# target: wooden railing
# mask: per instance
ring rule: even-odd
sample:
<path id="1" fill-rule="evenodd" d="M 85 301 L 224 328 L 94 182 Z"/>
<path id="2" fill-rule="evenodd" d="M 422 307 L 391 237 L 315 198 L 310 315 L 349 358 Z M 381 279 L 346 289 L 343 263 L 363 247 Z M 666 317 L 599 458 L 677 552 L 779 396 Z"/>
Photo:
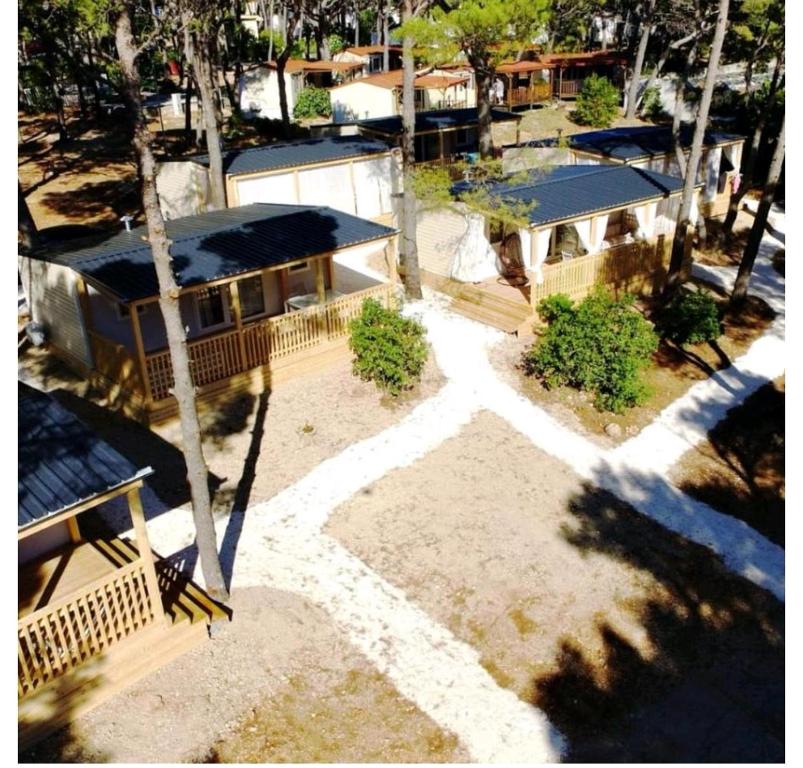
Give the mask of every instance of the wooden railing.
<path id="1" fill-rule="evenodd" d="M 523 86 L 513 87 L 508 90 L 506 97 L 506 102 L 509 107 L 541 102 L 550 100 L 552 95 L 550 82 L 545 81 L 527 86 Z"/>
<path id="2" fill-rule="evenodd" d="M 27 696 L 45 684 L 71 670 L 154 621 L 154 612 L 142 562 L 136 561 L 115 571 L 85 588 L 50 604 L 18 620 L 18 698 Z"/>
<path id="3" fill-rule="evenodd" d="M 90 341 L 94 363 L 94 369 L 110 381 L 117 383 L 127 390 L 140 393 L 144 392 L 139 366 L 135 357 L 124 345 L 109 339 L 91 330 L 88 333 Z"/>
<path id="4" fill-rule="evenodd" d="M 583 256 L 543 267 L 544 282 L 540 284 L 531 278 L 531 303 L 535 307 L 540 300 L 555 293 L 563 293 L 574 299 L 582 298 L 597 284 L 605 285 L 615 292 L 639 292 L 654 286 L 663 275 L 666 260 L 664 238 L 660 237 L 658 241 L 638 242 L 624 245 L 592 255 Z"/>
<path id="5" fill-rule="evenodd" d="M 417 102 L 415 105 L 415 112 L 421 112 L 454 109 L 465 109 L 468 105 L 466 100 L 460 101 L 441 100 L 436 102 L 423 103 Z M 401 108 L 398 112 L 401 113 Z"/>
<path id="6" fill-rule="evenodd" d="M 188 344 L 194 383 L 199 386 L 222 380 L 237 374 L 302 352 L 326 341 L 341 338 L 348 333 L 348 322 L 358 315 L 365 299 L 374 297 L 388 307 L 393 297 L 393 285 L 381 284 L 342 297 L 329 302 L 246 325 L 242 332 L 244 360 L 237 330 L 197 340 Z M 172 368 L 168 349 L 147 356 L 146 363 L 153 400 L 168 398 L 173 382 Z"/>
<path id="7" fill-rule="evenodd" d="M 560 98 L 567 96 L 576 96 L 580 91 L 582 87 L 583 81 L 582 79 L 578 79 L 574 80 L 561 80 L 558 85 L 559 90 L 558 94 Z"/>

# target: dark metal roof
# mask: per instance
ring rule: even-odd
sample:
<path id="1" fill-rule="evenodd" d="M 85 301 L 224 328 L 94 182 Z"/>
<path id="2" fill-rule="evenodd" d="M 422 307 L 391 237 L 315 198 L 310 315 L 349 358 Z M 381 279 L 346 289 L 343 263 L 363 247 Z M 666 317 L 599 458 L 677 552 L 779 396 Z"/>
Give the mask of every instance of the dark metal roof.
<path id="1" fill-rule="evenodd" d="M 223 153 L 223 162 L 224 172 L 228 175 L 236 175 L 283 168 L 294 167 L 362 156 L 389 152 L 391 148 L 386 142 L 362 136 L 333 136 L 268 145 L 244 149 L 230 150 Z M 207 167 L 209 163 L 208 155 L 201 155 L 190 159 Z"/>
<path id="2" fill-rule="evenodd" d="M 490 187 L 491 193 L 508 200 L 536 204 L 529 214 L 530 223 L 537 226 L 567 220 L 593 212 L 624 207 L 648 200 L 681 193 L 683 183 L 681 179 L 643 169 L 622 165 L 572 165 L 568 166 L 555 166 L 530 172 L 530 180 L 523 182 L 501 182 Z M 460 182 L 452 188 L 457 195 L 471 187 L 471 182 Z"/>
<path id="3" fill-rule="evenodd" d="M 284 205 L 260 203 L 166 221 L 167 234 L 172 243 L 170 251 L 177 285 L 183 288 L 340 249 L 394 234 L 396 230 L 323 206 Z M 57 254 L 51 253 L 39 257 L 70 267 L 93 282 L 104 287 L 125 303 L 158 295 L 159 289 L 146 227 L 140 226 L 129 232 L 120 232 L 99 245 Z"/>
<path id="4" fill-rule="evenodd" d="M 472 127 L 478 125 L 478 109 L 476 108 L 451 109 L 416 113 L 416 119 L 415 130 L 416 134 L 450 128 L 465 127 Z M 396 136 L 402 134 L 402 116 L 391 116 L 357 121 L 357 125 L 362 128 L 384 134 Z M 521 120 L 523 116 L 498 109 L 491 109 L 492 120 L 496 122 Z"/>
<path id="5" fill-rule="evenodd" d="M 581 151 L 612 158 L 624 162 L 629 162 L 643 158 L 661 156 L 673 152 L 671 128 L 667 126 L 639 126 L 618 128 L 575 134 L 567 137 L 571 148 Z M 704 136 L 704 146 L 715 146 L 744 140 L 745 136 L 708 129 Z M 693 126 L 685 125 L 681 127 L 680 140 L 683 148 L 691 146 Z M 531 146 L 554 146 L 558 140 L 550 139 L 532 143 Z"/>
<path id="6" fill-rule="evenodd" d="M 150 468 L 140 470 L 99 437 L 74 415 L 50 396 L 21 383 L 18 387 L 18 528 L 23 528 L 115 488 L 152 473 Z"/>

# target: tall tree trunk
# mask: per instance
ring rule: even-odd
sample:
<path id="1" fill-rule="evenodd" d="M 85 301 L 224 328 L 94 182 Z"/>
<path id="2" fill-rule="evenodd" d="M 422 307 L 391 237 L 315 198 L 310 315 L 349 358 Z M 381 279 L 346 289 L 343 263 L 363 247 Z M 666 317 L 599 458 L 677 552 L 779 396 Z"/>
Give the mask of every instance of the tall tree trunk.
<path id="1" fill-rule="evenodd" d="M 267 22 L 268 26 L 269 34 L 268 61 L 273 60 L 274 38 L 273 18 L 274 12 L 274 0 L 270 0 L 268 13 L 269 17 Z M 264 6 L 264 0 L 263 1 Z"/>
<path id="2" fill-rule="evenodd" d="M 678 79 L 675 92 L 675 105 L 673 113 L 672 134 L 672 144 L 681 178 L 685 179 L 686 167 L 686 160 L 680 140 L 680 132 L 683 107 L 685 103 L 685 86 L 696 58 L 698 41 L 695 40 L 688 51 L 682 72 Z"/>
<path id="3" fill-rule="evenodd" d="M 115 38 L 123 79 L 123 88 L 134 132 L 133 142 L 143 177 L 143 206 L 160 292 L 159 304 L 164 321 L 175 382 L 172 392 L 178 404 L 184 454 L 191 493 L 193 515 L 202 570 L 207 589 L 217 599 L 228 599 L 228 594 L 220 563 L 208 486 L 208 469 L 203 455 L 200 426 L 195 405 L 195 391 L 191 376 L 185 331 L 179 308 L 179 290 L 173 274 L 168 240 L 156 190 L 156 165 L 151 146 L 152 138 L 142 115 L 140 81 L 136 61 L 138 51 L 133 36 L 128 8 L 123 4 L 115 21 Z"/>
<path id="4" fill-rule="evenodd" d="M 386 6 L 383 11 L 383 71 L 386 72 L 390 70 L 389 61 L 389 25 L 390 7 Z"/>
<path id="5" fill-rule="evenodd" d="M 489 62 L 477 59 L 469 60 L 475 71 L 477 97 L 479 148 L 481 159 L 493 159 L 493 145 L 491 103 L 491 91 L 494 71 Z"/>
<path id="6" fill-rule="evenodd" d="M 417 247 L 417 204 L 413 188 L 412 178 L 415 161 L 415 68 L 413 55 L 414 39 L 408 34 L 403 37 L 403 82 L 402 105 L 402 161 L 404 182 L 402 228 L 402 236 L 400 252 L 400 264 L 407 296 L 413 299 L 422 298 Z M 413 17 L 413 0 L 404 0 L 403 9 L 403 23 Z"/>
<path id="7" fill-rule="evenodd" d="M 719 0 L 718 13 L 703 90 L 696 121 L 692 144 L 690 149 L 680 206 L 673 241 L 671 259 L 664 296 L 671 296 L 683 280 L 683 259 L 698 169 L 702 154 L 702 148 L 714 86 L 719 65 L 719 60 L 727 26 L 728 16 L 729 0 Z"/>
<path id="8" fill-rule="evenodd" d="M 735 283 L 731 299 L 732 304 L 739 304 L 745 300 L 750 277 L 767 222 L 770 209 L 774 199 L 784 160 L 785 152 L 785 117 L 781 126 L 764 189 L 742 258 Z"/>
<path id="9" fill-rule="evenodd" d="M 752 136 L 750 145 L 747 149 L 747 154 L 744 173 L 737 191 L 732 193 L 730 197 L 728 211 L 722 227 L 722 235 L 727 238 L 731 235 L 738 213 L 743 198 L 753 182 L 753 176 L 767 118 L 774 108 L 776 96 L 780 79 L 780 71 L 783 65 L 783 59 L 779 56 L 776 61 L 770 86 L 767 102 L 760 113 Z"/>
<path id="10" fill-rule="evenodd" d="M 89 82 L 92 93 L 93 103 L 93 108 L 96 120 L 100 121 L 103 117 L 103 112 L 101 102 L 100 90 L 98 86 L 98 76 L 93 54 L 94 43 L 91 36 L 88 33 L 85 39 L 85 47 L 90 74 Z"/>
<path id="11" fill-rule="evenodd" d="M 21 246 L 25 252 L 29 252 L 34 249 L 38 244 L 38 230 L 28 206 L 27 201 L 21 187 L 21 184 L 18 178 L 18 232 Z"/>
<path id="12" fill-rule="evenodd" d="M 184 99 L 185 103 L 184 125 L 185 141 L 188 148 L 192 142 L 192 117 L 191 113 L 192 105 L 192 89 L 193 79 L 190 70 L 190 64 L 186 68 L 186 80 L 187 80 Z"/>
<path id="13" fill-rule="evenodd" d="M 288 41 L 284 50 L 277 58 L 276 63 L 276 71 L 282 124 L 285 136 L 289 135 L 290 123 L 290 119 L 287 98 L 285 76 L 285 67 L 290 51 L 290 43 Z"/>
<path id="14" fill-rule="evenodd" d="M 641 19 L 641 35 L 633 68 L 628 92 L 626 118 L 633 119 L 636 113 L 637 103 L 641 73 L 651 32 L 652 16 L 656 0 L 650 0 L 646 12 Z"/>
<path id="15" fill-rule="evenodd" d="M 214 73 L 210 56 L 210 33 L 207 27 L 188 33 L 186 40 L 187 44 L 185 54 L 187 59 L 192 62 L 201 103 L 202 120 L 206 136 L 206 147 L 209 158 L 210 200 L 213 209 L 218 210 L 226 207 L 225 187 L 218 115 L 218 111 L 215 98 L 215 88 Z M 188 27 L 190 22 L 189 16 L 185 15 L 184 22 Z"/>
<path id="16" fill-rule="evenodd" d="M 358 6 L 355 2 L 354 7 L 354 18 L 355 22 L 354 29 L 354 45 L 355 47 L 359 46 L 360 36 L 360 29 L 358 12 Z"/>

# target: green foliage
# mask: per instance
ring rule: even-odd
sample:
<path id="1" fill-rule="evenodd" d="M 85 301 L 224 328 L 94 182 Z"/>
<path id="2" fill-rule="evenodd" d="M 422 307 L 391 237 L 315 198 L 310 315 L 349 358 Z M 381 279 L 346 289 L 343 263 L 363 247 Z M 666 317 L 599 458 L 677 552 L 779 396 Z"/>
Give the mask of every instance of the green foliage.
<path id="1" fill-rule="evenodd" d="M 722 330 L 718 305 L 711 295 L 699 287 L 695 292 L 681 288 L 660 314 L 656 327 L 661 336 L 680 345 L 714 341 L 721 335 Z"/>
<path id="2" fill-rule="evenodd" d="M 577 99 L 575 110 L 572 114 L 572 119 L 578 124 L 601 128 L 609 127 L 618 114 L 619 100 L 619 93 L 615 86 L 606 78 L 595 75 L 591 75 L 583 81 L 583 85 Z"/>
<path id="3" fill-rule="evenodd" d="M 319 117 L 320 116 L 327 117 L 331 115 L 331 102 L 328 89 L 309 86 L 300 91 L 293 112 L 295 119 Z"/>
<path id="4" fill-rule="evenodd" d="M 529 214 L 535 208 L 536 202 L 526 203 L 505 194 L 505 186 L 499 186 L 501 181 L 507 186 L 525 183 L 536 172 L 532 170 L 507 175 L 503 173 L 501 160 L 479 160 L 471 163 L 463 161 L 454 163 L 449 166 L 419 166 L 412 171 L 412 186 L 416 199 L 424 210 L 449 209 L 480 214 L 487 218 L 491 226 L 500 226 L 509 231 L 529 226 Z M 467 176 L 471 183 L 470 188 L 462 189 L 457 193 L 453 189 L 456 179 L 462 179 Z"/>
<path id="5" fill-rule="evenodd" d="M 339 34 L 333 33 L 328 36 L 327 41 L 328 47 L 331 54 L 334 55 L 341 52 L 346 49 L 347 45 L 343 38 Z"/>
<path id="6" fill-rule="evenodd" d="M 278 53 L 284 49 L 285 45 L 283 36 L 275 30 L 264 29 L 259 32 L 258 38 L 249 32 L 244 30 L 245 34 L 244 41 L 244 57 L 246 61 L 259 62 L 267 61 L 271 52 L 271 58 L 275 59 Z M 272 50 L 271 49 L 271 40 L 273 41 Z"/>
<path id="7" fill-rule="evenodd" d="M 633 308 L 634 299 L 629 296 L 616 300 L 602 289 L 598 289 L 574 307 L 566 296 L 551 297 L 539 305 L 539 312 L 544 312 L 551 320 L 546 332 L 524 356 L 524 366 L 527 373 L 539 376 L 549 388 L 565 385 L 593 392 L 597 409 L 618 412 L 643 402 L 649 393 L 640 375 L 657 348 L 658 340 L 651 323 Z"/>
<path id="8" fill-rule="evenodd" d="M 350 348 L 354 353 L 353 372 L 363 380 L 372 381 L 380 388 L 395 396 L 399 395 L 402 391 L 411 389 L 420 379 L 428 354 L 424 327 L 416 321 L 402 316 L 398 310 L 386 309 L 374 299 L 367 299 L 363 304 L 361 315 L 350 322 Z"/>
<path id="9" fill-rule="evenodd" d="M 661 101 L 660 89 L 655 86 L 651 86 L 644 94 L 641 107 L 641 115 L 654 123 L 664 118 L 666 114 Z"/>
<path id="10" fill-rule="evenodd" d="M 541 300 L 538 305 L 537 312 L 540 318 L 547 323 L 551 323 L 561 316 L 570 313 L 573 308 L 573 302 L 566 294 L 554 294 Z"/>

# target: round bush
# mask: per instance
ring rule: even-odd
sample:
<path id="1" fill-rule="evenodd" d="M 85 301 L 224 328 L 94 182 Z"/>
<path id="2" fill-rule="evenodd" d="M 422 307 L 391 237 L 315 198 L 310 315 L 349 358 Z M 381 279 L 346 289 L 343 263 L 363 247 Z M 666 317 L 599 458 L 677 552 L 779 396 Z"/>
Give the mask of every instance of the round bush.
<path id="1" fill-rule="evenodd" d="M 617 116 L 619 103 L 619 90 L 606 78 L 595 75 L 591 75 L 584 80 L 581 90 L 577 98 L 575 110 L 572 114 L 572 119 L 577 123 L 594 127 L 603 128 L 609 127 Z"/>
<path id="2" fill-rule="evenodd" d="M 311 118 L 322 116 L 327 117 L 331 115 L 331 102 L 329 93 L 326 89 L 314 87 L 307 87 L 300 91 L 294 109 L 293 114 L 296 119 Z"/>
<path id="3" fill-rule="evenodd" d="M 367 299 L 363 304 L 361 314 L 350 323 L 350 348 L 354 353 L 353 372 L 363 380 L 372 381 L 380 388 L 395 396 L 399 395 L 402 391 L 411 389 L 420 379 L 423 368 L 428 356 L 428 349 L 425 337 L 425 329 L 419 322 L 405 317 L 397 310 L 385 308 L 375 299 Z"/>
<path id="4" fill-rule="evenodd" d="M 539 311 L 552 318 L 545 333 L 524 356 L 525 372 L 539 376 L 548 388 L 565 385 L 593 392 L 597 409 L 618 412 L 643 402 L 649 393 L 640 375 L 659 343 L 651 323 L 633 308 L 634 298 L 629 296 L 616 300 L 603 290 L 599 289 L 575 306 L 563 295 L 552 296 L 539 305 Z"/>
<path id="5" fill-rule="evenodd" d="M 661 336 L 679 345 L 714 341 L 722 334 L 719 309 L 716 302 L 710 294 L 699 288 L 695 291 L 680 289 L 660 314 L 657 323 L 657 328 Z"/>

